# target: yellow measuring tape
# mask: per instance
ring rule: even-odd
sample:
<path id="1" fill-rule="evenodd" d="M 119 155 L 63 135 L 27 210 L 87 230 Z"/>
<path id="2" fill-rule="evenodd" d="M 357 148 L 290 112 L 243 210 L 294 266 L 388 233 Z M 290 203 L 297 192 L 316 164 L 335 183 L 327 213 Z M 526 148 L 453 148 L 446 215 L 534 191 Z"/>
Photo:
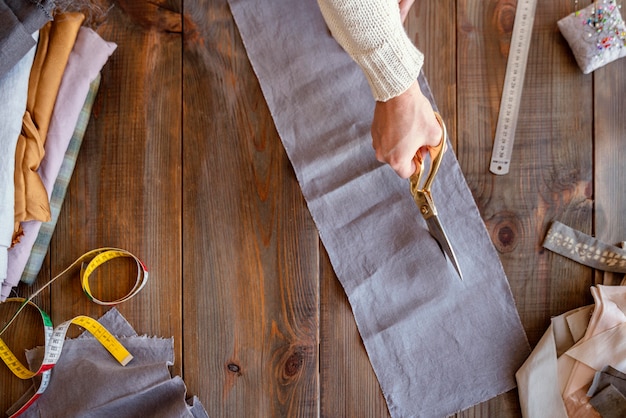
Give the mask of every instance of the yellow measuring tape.
<path id="1" fill-rule="evenodd" d="M 99 248 L 83 255 L 62 272 L 27 299 L 21 298 L 9 298 L 3 303 L 19 303 L 20 305 L 15 313 L 3 327 L 0 331 L 0 336 L 4 333 L 26 306 L 31 306 L 38 310 L 44 324 L 44 358 L 41 365 L 36 371 L 32 371 L 21 363 L 0 337 L 0 357 L 13 373 L 21 379 L 29 379 L 37 375 L 41 375 L 41 382 L 37 391 L 30 400 L 10 417 L 16 417 L 23 413 L 45 390 L 49 383 L 51 370 L 57 362 L 62 350 L 68 328 L 73 324 L 82 327 L 91 333 L 111 354 L 123 367 L 134 358 L 119 341 L 104 327 L 94 319 L 86 316 L 78 316 L 65 322 L 54 328 L 50 317 L 31 300 L 53 282 L 64 275 L 79 264 L 83 266 L 81 270 L 81 283 L 84 293 L 94 302 L 101 305 L 116 305 L 133 297 L 147 284 L 148 274 L 147 268 L 137 257 L 125 250 L 114 248 Z M 89 281 L 91 276 L 96 269 L 109 261 L 121 257 L 129 257 L 135 260 L 137 267 L 137 277 L 133 287 L 127 295 L 114 301 L 103 301 L 94 297 L 91 292 Z"/>

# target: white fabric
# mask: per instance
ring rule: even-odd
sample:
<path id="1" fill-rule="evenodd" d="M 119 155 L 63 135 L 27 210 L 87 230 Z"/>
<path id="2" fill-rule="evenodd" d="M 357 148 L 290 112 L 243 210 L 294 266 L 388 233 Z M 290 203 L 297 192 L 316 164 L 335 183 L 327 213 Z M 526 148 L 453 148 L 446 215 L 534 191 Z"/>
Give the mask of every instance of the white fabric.
<path id="1" fill-rule="evenodd" d="M 11 245 L 15 219 L 14 208 L 15 193 L 14 189 L 15 155 L 16 146 L 22 125 L 22 119 L 24 115 L 28 93 L 28 82 L 36 48 L 34 47 L 6 74 L 0 78 L 0 103 L 2 103 L 2 111 L 0 111 L 0 286 L 7 277 L 7 251 Z"/>

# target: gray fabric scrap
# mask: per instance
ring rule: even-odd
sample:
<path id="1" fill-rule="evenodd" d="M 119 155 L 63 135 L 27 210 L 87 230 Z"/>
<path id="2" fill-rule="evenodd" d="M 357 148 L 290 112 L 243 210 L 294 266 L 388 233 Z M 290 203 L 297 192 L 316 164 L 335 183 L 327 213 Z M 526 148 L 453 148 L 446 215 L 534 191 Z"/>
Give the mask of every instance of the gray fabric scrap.
<path id="1" fill-rule="evenodd" d="M 102 325 L 111 333 L 117 337 L 132 337 L 138 335 L 132 326 L 120 312 L 114 306 L 98 319 L 98 322 Z M 90 332 L 84 331 L 78 338 L 94 338 Z"/>
<path id="2" fill-rule="evenodd" d="M 121 366 L 96 339 L 85 334 L 75 339 L 66 339 L 59 361 L 53 369 L 50 384 L 42 396 L 20 416 L 27 418 L 44 417 L 54 418 L 69 417 L 101 418 L 108 417 L 136 418 L 151 417 L 208 417 L 199 399 L 195 398 L 185 401 L 186 387 L 179 376 L 172 378 L 169 368 L 174 362 L 174 338 L 163 338 L 139 336 L 117 309 L 111 309 L 98 321 L 114 334 L 127 334 L 117 338 L 134 357 L 126 366 Z M 39 347 L 25 352 L 30 367 L 41 363 L 44 348 Z M 12 409 L 19 407 L 32 395 L 33 391 L 24 395 Z"/>

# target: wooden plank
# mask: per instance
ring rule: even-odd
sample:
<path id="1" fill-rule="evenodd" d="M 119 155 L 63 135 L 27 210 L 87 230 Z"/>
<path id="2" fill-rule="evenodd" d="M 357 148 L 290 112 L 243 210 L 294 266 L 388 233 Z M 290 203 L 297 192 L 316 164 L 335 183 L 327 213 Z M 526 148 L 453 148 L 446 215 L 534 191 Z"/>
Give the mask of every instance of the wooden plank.
<path id="1" fill-rule="evenodd" d="M 164 2 L 121 3 L 110 10 L 105 24 L 98 29 L 104 39 L 117 43 L 118 47 L 102 71 L 102 82 L 56 230 L 51 245 L 50 255 L 53 275 L 59 273 L 83 253 L 98 247 L 115 246 L 131 251 L 145 262 L 151 274 L 149 283 L 136 298 L 120 306 L 120 310 L 139 333 L 175 338 L 176 362 L 172 371 L 178 375 L 181 370 L 182 349 L 181 298 L 181 117 L 181 14 L 176 11 L 177 1 L 169 5 Z M 55 324 L 79 314 L 97 317 L 109 309 L 92 303 L 82 294 L 77 271 L 52 286 L 52 316 Z M 123 295 L 136 274 L 128 262 L 117 260 L 99 270 L 101 281 L 93 285 L 97 292 L 110 297 Z"/>
<path id="2" fill-rule="evenodd" d="M 44 332 L 41 316 L 34 307 L 26 307 L 15 321 L 1 337 L 22 364 L 27 365 L 25 351 L 44 344 Z M 0 400 L 0 411 L 4 412 L 14 405 L 32 385 L 32 380 L 20 380 L 2 363 L 0 363 L 0 386 L 2 393 Z M 41 287 L 50 281 L 50 256 L 46 255 L 42 268 L 35 282 L 30 286 L 21 283 L 17 286 L 9 297 L 17 297 L 28 298 Z M 19 307 L 18 302 L 0 303 L 0 328 L 3 328 L 5 324 L 12 316 Z M 50 289 L 46 288 L 32 300 L 40 309 L 47 313 L 51 313 Z"/>
<path id="3" fill-rule="evenodd" d="M 458 90 L 458 158 L 509 279 L 519 312 L 530 341 L 534 345 L 546 329 L 551 316 L 582 305 L 588 301 L 590 278 L 590 271 L 542 250 L 541 243 L 552 220 L 559 220 L 581 230 L 590 231 L 592 207 L 591 195 L 592 164 L 590 80 L 571 67 L 571 59 L 555 26 L 556 20 L 570 12 L 573 5 L 566 1 L 549 2 L 541 5 L 536 15 L 510 173 L 505 176 L 493 176 L 488 171 L 515 12 L 516 1 L 490 1 L 460 0 L 458 4 L 457 32 L 458 40 L 458 84 L 463 87 Z M 518 416 L 519 410 L 511 408 L 513 392 L 492 400 L 460 415 L 465 416 Z M 572 108 L 578 110 L 576 124 L 571 120 Z"/>
<path id="4" fill-rule="evenodd" d="M 622 173 L 623 163 L 626 159 L 626 121 L 624 117 L 626 113 L 626 104 L 624 98 L 626 94 L 626 60 L 622 59 L 602 67 L 594 72 L 594 133 L 595 137 L 594 158 L 594 194 L 595 200 L 594 222 L 595 236 L 606 243 L 615 244 L 626 240 L 626 188 Z M 619 284 L 624 276 L 609 273 L 606 278 L 609 284 Z M 597 272 L 597 282 L 602 283 L 604 279 L 602 272 Z"/>
<path id="5" fill-rule="evenodd" d="M 389 417 L 386 403 L 359 334 L 349 302 L 341 285 L 333 270 L 327 252 L 323 249 L 320 261 L 321 277 L 321 313 L 320 336 L 320 391 L 321 401 L 320 416 L 325 417 Z"/>
<path id="6" fill-rule="evenodd" d="M 540 246 L 548 226 L 555 219 L 590 233 L 592 204 L 590 193 L 592 177 L 591 108 L 591 82 L 572 66 L 567 46 L 553 26 L 557 18 L 571 12 L 572 5 L 566 0 L 543 5 L 536 16 L 520 113 L 511 173 L 502 177 L 488 174 L 488 161 L 493 141 L 514 14 L 515 1 L 493 1 L 483 8 L 473 1 L 461 1 L 459 11 L 459 84 L 465 87 L 459 90 L 459 159 L 509 278 L 531 344 L 536 343 L 547 327 L 550 316 L 584 304 L 587 298 L 590 281 L 589 271 L 542 250 Z M 578 109 L 577 117 L 572 122 L 572 109 Z"/>
<path id="7" fill-rule="evenodd" d="M 206 0 L 185 4 L 183 149 L 184 301 L 184 347 L 185 381 L 190 392 L 199 395 L 211 416 L 315 416 L 319 408 L 318 358 L 319 288 L 317 234 L 264 100 L 225 0 Z"/>

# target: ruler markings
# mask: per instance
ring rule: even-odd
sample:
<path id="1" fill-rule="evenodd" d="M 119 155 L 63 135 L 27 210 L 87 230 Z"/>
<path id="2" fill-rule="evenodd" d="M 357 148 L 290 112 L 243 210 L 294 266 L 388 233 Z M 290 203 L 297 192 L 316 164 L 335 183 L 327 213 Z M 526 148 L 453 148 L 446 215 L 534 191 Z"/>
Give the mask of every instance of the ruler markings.
<path id="1" fill-rule="evenodd" d="M 490 171 L 495 174 L 502 175 L 507 174 L 509 170 L 519 112 L 520 103 L 525 74 L 537 0 L 518 0 L 510 50 L 505 74 L 505 78 L 491 160 Z"/>

